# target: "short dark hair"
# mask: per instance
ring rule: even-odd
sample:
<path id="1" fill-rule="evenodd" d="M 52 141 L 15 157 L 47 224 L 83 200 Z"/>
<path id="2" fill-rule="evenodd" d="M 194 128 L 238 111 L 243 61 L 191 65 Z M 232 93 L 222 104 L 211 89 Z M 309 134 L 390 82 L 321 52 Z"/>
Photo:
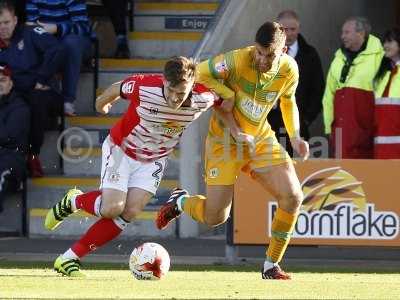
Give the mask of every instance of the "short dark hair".
<path id="1" fill-rule="evenodd" d="M 267 48 L 271 46 L 271 45 L 275 45 L 284 44 L 285 42 L 286 37 L 285 32 L 282 26 L 278 23 L 274 22 L 270 22 L 268 21 L 263 24 L 258 30 L 256 34 L 255 41 L 257 43 L 262 46 Z"/>
<path id="2" fill-rule="evenodd" d="M 7 0 L 0 0 L 0 14 L 3 13 L 4 10 L 8 10 L 9 11 L 13 14 L 15 15 L 15 5 L 13 1 Z"/>
<path id="3" fill-rule="evenodd" d="M 182 82 L 191 80 L 195 75 L 196 65 L 193 59 L 188 58 L 181 56 L 177 56 L 179 57 L 174 57 L 167 61 L 164 68 L 164 77 L 172 86 L 176 86 Z"/>

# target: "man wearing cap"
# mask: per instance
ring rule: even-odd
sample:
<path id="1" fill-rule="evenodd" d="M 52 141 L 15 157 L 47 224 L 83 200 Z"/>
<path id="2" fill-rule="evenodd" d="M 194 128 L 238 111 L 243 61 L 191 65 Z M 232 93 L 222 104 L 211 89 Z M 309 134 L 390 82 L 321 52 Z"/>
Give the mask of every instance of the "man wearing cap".
<path id="1" fill-rule="evenodd" d="M 15 189 L 19 187 L 20 183 L 26 175 L 26 152 L 28 147 L 28 143 L 30 116 L 29 107 L 19 95 L 13 89 L 13 82 L 11 78 L 11 70 L 6 64 L 0 64 L 0 213 L 3 209 L 3 200 L 7 191 Z"/>

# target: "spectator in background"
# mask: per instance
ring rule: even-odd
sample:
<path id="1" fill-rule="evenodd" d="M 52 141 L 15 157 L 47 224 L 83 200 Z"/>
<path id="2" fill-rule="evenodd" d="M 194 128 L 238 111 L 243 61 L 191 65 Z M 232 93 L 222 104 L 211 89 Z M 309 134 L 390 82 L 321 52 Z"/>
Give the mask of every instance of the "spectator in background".
<path id="1" fill-rule="evenodd" d="M 375 126 L 374 149 L 374 158 L 381 159 L 400 159 L 400 70 L 400 28 L 392 28 L 386 32 L 383 39 L 385 55 L 381 62 L 379 69 L 374 81 L 375 103 Z"/>
<path id="2" fill-rule="evenodd" d="M 46 0 L 28 0 L 26 6 L 27 24 L 40 25 L 44 30 L 58 38 L 66 49 L 67 53 L 63 74 L 62 85 L 64 100 L 64 111 L 66 116 L 75 116 L 75 108 L 73 103 L 76 98 L 77 88 L 79 79 L 82 60 L 90 57 L 91 53 L 91 44 L 90 40 L 91 30 L 87 14 L 86 4 L 84 0 L 62 0 L 58 1 Z"/>
<path id="3" fill-rule="evenodd" d="M 115 52 L 114 57 L 120 59 L 126 59 L 130 57 L 130 52 L 127 37 L 126 15 L 127 5 L 127 0 L 102 0 L 103 4 L 105 7 L 109 15 L 114 28 L 115 36 L 116 34 L 117 46 Z"/>
<path id="4" fill-rule="evenodd" d="M 13 0 L 13 2 L 18 20 L 19 25 L 24 24 L 26 20 L 26 13 L 25 8 L 26 4 L 26 0 Z"/>
<path id="5" fill-rule="evenodd" d="M 54 76 L 63 66 L 65 54 L 61 44 L 51 35 L 46 32 L 40 27 L 30 27 L 23 25 L 17 27 L 17 18 L 15 15 L 15 9 L 11 1 L 5 0 L 0 0 L 0 61 L 8 64 L 13 71 L 12 77 L 14 84 L 14 89 L 24 95 L 30 105 L 32 117 L 31 119 L 30 144 L 31 146 L 28 159 L 28 165 L 30 169 L 32 177 L 39 177 L 43 176 L 43 171 L 38 157 L 44 138 L 44 133 L 49 121 L 49 116 L 53 114 L 61 115 L 63 99 L 55 90 L 51 85 L 51 80 Z"/>
<path id="6" fill-rule="evenodd" d="M 278 14 L 277 20 L 284 28 L 286 35 L 286 46 L 289 48 L 287 54 L 295 59 L 299 68 L 299 83 L 295 94 L 297 105 L 299 109 L 300 123 L 300 135 L 306 140 L 310 139 L 309 127 L 320 112 L 322 107 L 322 99 L 324 88 L 324 77 L 320 58 L 314 47 L 308 44 L 304 38 L 300 33 L 300 21 L 298 15 L 293 10 L 285 10 Z M 283 145 L 292 157 L 293 152 L 289 137 L 285 130 L 281 112 L 279 108 L 279 103 L 277 103 L 268 115 L 268 120 L 272 128 L 275 132 L 277 138 Z"/>
<path id="7" fill-rule="evenodd" d="M 323 98 L 323 105 L 325 133 L 330 135 L 331 146 L 335 157 L 350 159 L 373 158 L 373 140 L 374 130 L 373 126 L 374 110 L 373 80 L 383 56 L 383 50 L 380 40 L 370 33 L 371 27 L 367 19 L 362 17 L 351 17 L 343 24 L 341 37 L 343 44 L 341 48 L 337 50 L 335 56 L 328 73 L 325 91 Z"/>
<path id="8" fill-rule="evenodd" d="M 13 82 L 11 78 L 11 70 L 6 64 L 0 64 L 0 213 L 3 209 L 2 205 L 6 192 L 18 189 L 22 180 L 26 177 L 26 155 L 28 147 L 29 124 L 30 114 L 28 106 L 18 94 L 13 89 Z"/>

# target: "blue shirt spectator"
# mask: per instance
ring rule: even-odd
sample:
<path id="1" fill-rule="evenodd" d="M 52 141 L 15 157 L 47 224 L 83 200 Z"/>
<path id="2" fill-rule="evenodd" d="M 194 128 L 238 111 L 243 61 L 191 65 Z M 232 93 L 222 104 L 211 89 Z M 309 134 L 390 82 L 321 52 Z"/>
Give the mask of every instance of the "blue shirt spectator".
<path id="1" fill-rule="evenodd" d="M 27 19 L 27 24 L 32 24 L 40 25 L 43 29 L 57 37 L 66 49 L 67 53 L 62 83 L 64 100 L 64 111 L 67 116 L 75 116 L 75 110 L 73 102 L 75 102 L 80 73 L 80 68 L 83 59 L 90 57 L 91 51 L 90 36 L 91 32 L 87 12 L 86 4 L 84 0 L 28 0 L 26 5 Z"/>
<path id="2" fill-rule="evenodd" d="M 26 3 L 27 22 L 47 24 L 55 24 L 57 27 L 57 36 L 63 37 L 69 34 L 76 34 L 82 36 L 90 36 L 90 28 L 85 1 L 81 0 L 37 0 L 31 0 Z"/>

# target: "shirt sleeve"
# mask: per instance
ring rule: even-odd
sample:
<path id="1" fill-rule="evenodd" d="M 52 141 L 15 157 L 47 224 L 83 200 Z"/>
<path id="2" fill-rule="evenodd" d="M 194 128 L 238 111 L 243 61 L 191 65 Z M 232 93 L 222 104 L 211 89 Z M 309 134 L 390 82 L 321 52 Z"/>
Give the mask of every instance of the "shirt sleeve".
<path id="1" fill-rule="evenodd" d="M 140 78 L 138 75 L 134 75 L 127 78 L 121 83 L 120 90 L 120 97 L 131 102 L 137 106 L 139 105 L 139 90 Z"/>
<path id="2" fill-rule="evenodd" d="M 298 83 L 299 75 L 297 66 L 293 66 L 290 70 L 289 79 L 285 89 L 280 98 L 280 107 L 284 124 L 290 138 L 295 137 L 300 137 L 300 130 L 299 113 L 298 108 L 296 102 L 295 94 Z"/>
<path id="3" fill-rule="evenodd" d="M 26 3 L 26 17 L 28 22 L 34 22 L 38 21 L 39 17 L 39 11 L 37 6 L 36 1 L 32 0 L 28 0 Z"/>
<path id="4" fill-rule="evenodd" d="M 221 80 L 227 80 L 232 77 L 235 73 L 235 61 L 234 57 L 233 52 L 228 52 L 228 53 L 219 55 L 215 57 L 200 63 L 197 68 L 197 82 L 203 84 L 210 89 L 219 95 L 223 99 L 228 99 L 234 97 L 235 95 L 234 91 L 222 83 L 221 84 Z"/>

